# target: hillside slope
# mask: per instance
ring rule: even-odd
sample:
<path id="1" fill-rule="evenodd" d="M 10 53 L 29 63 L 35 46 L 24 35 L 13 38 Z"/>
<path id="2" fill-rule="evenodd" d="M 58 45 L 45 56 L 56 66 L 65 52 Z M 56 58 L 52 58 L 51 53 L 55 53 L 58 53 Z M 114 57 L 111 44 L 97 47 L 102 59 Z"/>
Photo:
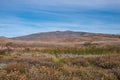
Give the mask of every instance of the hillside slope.
<path id="1" fill-rule="evenodd" d="M 110 40 L 116 38 L 112 35 L 106 34 L 97 34 L 93 33 L 81 32 L 67 31 L 55 31 L 53 32 L 38 33 L 34 34 L 18 37 L 13 38 L 11 39 L 17 40 L 32 41 L 45 41 L 60 42 L 72 42 L 87 41 L 102 40 Z"/>

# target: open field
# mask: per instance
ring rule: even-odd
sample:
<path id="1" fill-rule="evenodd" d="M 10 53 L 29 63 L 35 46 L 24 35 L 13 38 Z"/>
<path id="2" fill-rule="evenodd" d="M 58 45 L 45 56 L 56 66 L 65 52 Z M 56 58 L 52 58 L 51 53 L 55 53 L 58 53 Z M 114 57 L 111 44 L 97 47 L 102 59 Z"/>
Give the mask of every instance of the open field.
<path id="1" fill-rule="evenodd" d="M 120 80 L 120 39 L 118 36 L 102 37 L 99 36 L 81 37 L 73 39 L 74 38 L 61 39 L 49 41 L 49 39 L 46 41 L 30 41 L 2 38 L 0 40 L 0 80 Z M 32 37 L 27 37 L 28 40 Z M 68 42 L 65 41 L 69 40 L 68 41 Z M 45 39 L 47 38 L 42 38 Z"/>
<path id="2" fill-rule="evenodd" d="M 94 46 L 90 44 L 84 45 L 85 46 L 81 48 L 65 47 L 54 47 L 50 48 L 50 47 L 43 48 L 21 47 L 18 49 L 11 47 L 10 44 L 8 45 L 4 45 L 4 48 L 1 48 L 0 57 L 0 80 L 119 80 L 120 78 L 120 47 L 118 46 L 108 46 L 100 47 Z"/>
<path id="3" fill-rule="evenodd" d="M 0 80 L 120 80 L 120 56 L 119 54 L 109 55 L 79 55 L 65 54 L 61 54 L 57 55 L 44 53 L 13 53 L 15 54 L 7 55 L 1 55 L 0 58 Z"/>

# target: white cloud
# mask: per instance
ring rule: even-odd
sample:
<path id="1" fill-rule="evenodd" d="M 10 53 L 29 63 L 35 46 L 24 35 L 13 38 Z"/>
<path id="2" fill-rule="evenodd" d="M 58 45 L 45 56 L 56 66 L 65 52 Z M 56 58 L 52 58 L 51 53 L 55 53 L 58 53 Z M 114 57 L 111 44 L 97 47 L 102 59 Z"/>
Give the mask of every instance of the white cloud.
<path id="1" fill-rule="evenodd" d="M 18 18 L 11 18 L 9 19 L 5 18 L 7 19 L 2 20 L 4 19 L 0 19 L 0 36 L 8 36 L 6 37 L 20 36 L 29 34 L 33 33 L 42 32 L 54 31 L 59 30 L 66 30 L 81 31 L 89 32 L 104 33 L 119 33 L 120 35 L 119 31 L 120 29 L 119 25 L 120 27 L 120 24 L 107 24 L 97 21 L 99 22 L 91 23 L 87 24 L 89 23 L 84 24 L 86 23 L 83 24 L 79 23 L 72 22 L 74 23 L 60 22 L 34 22 L 22 20 Z"/>
<path id="2" fill-rule="evenodd" d="M 120 12 L 120 0 L 0 0 L 0 35 L 7 36 L 16 36 L 34 33 L 35 32 L 39 32 L 44 31 L 44 32 L 48 31 L 63 30 L 76 30 L 81 31 L 98 32 L 115 33 L 119 33 L 120 28 L 119 27 L 120 25 L 119 20 L 120 15 L 118 15 Z M 114 13 L 114 12 L 118 12 L 116 16 L 116 14 L 112 15 L 112 12 L 109 16 L 108 14 L 110 13 L 106 13 L 102 15 L 102 13 L 89 14 L 90 9 L 91 10 L 98 10 L 102 11 L 104 10 L 109 12 L 109 10 Z M 37 16 L 39 19 L 38 21 L 30 20 L 28 20 L 33 18 L 26 18 L 26 17 L 30 17 L 32 16 L 36 18 Z M 38 15 L 44 14 L 43 16 L 46 20 L 47 21 L 40 21 L 42 17 Z M 26 16 L 22 16 L 22 14 L 19 15 L 18 13 L 23 13 L 24 15 L 24 11 Z M 85 12 L 87 14 L 84 14 L 84 10 L 89 12 Z M 27 12 L 29 12 L 31 13 L 27 16 Z M 79 11 L 83 12 L 79 14 Z M 51 20 L 53 18 L 54 18 L 56 19 L 54 20 L 55 19 Z M 49 16 L 46 18 L 44 17 Z M 47 20 L 47 19 L 51 19 L 50 20 Z M 57 20 L 58 18 L 58 21 L 56 21 Z M 108 24 L 107 22 L 108 20 Z"/>

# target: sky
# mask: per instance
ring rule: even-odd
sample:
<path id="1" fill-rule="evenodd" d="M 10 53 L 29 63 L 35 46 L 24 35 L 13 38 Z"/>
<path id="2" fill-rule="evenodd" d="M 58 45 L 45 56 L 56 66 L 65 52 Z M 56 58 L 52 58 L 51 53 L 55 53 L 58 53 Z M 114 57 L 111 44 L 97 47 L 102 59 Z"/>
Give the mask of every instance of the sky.
<path id="1" fill-rule="evenodd" d="M 57 31 L 64 31 L 68 30 L 75 31 L 89 32 L 96 33 L 105 33 L 116 34 L 120 34 L 120 0 L 0 0 L 0 36 L 10 37 L 14 37 L 19 36 L 26 35 L 34 33 L 42 32 Z"/>

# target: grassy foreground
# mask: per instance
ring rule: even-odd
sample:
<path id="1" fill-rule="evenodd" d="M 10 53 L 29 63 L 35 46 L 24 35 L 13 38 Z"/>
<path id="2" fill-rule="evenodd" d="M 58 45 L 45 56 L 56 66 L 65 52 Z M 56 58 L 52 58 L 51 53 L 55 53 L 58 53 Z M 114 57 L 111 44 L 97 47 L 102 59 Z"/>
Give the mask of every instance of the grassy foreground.
<path id="1" fill-rule="evenodd" d="M 80 56 L 74 57 L 66 56 L 65 58 L 65 54 L 59 55 L 56 58 L 56 55 L 51 54 L 35 53 L 37 54 L 31 53 L 25 53 L 17 54 L 19 53 L 15 53 L 11 55 L 1 55 L 0 58 L 0 80 L 120 80 L 120 55 L 115 55 L 97 56 L 92 56 L 88 57 Z"/>
<path id="2" fill-rule="evenodd" d="M 95 47 L 87 46 L 89 47 L 81 48 L 50 48 L 42 49 L 42 50 L 26 48 L 22 50 L 11 50 L 10 48 L 3 50 L 0 51 L 0 80 L 120 80 L 120 47 L 111 47 L 113 46 L 106 47 Z"/>

